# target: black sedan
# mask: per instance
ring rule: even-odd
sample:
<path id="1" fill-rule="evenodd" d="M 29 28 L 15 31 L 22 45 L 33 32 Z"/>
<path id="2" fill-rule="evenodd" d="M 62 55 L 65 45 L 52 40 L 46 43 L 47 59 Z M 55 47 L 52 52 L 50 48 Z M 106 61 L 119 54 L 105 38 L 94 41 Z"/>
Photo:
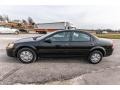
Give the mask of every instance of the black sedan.
<path id="1" fill-rule="evenodd" d="M 113 49 L 113 42 L 110 40 L 106 39 L 102 39 L 90 34 L 89 33 L 77 30 L 63 30 L 54 32 L 41 36 L 37 37 L 33 37 L 21 39 L 16 41 L 12 43 L 9 43 L 6 49 L 7 53 L 8 56 L 13 57 L 17 57 L 21 62 L 26 63 L 30 63 L 35 61 L 39 58 L 37 57 L 50 56 L 67 56 L 71 57 L 76 56 L 86 56 L 89 62 L 95 64 L 99 63 L 102 59 L 103 57 L 112 55 Z"/>

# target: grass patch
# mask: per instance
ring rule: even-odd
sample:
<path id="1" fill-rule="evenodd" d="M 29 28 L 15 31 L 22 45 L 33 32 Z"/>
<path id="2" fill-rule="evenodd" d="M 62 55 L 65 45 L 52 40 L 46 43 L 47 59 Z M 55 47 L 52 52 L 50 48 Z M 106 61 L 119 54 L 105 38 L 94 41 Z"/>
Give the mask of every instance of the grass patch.
<path id="1" fill-rule="evenodd" d="M 120 34 L 96 34 L 97 37 L 103 38 L 116 39 L 120 39 Z"/>

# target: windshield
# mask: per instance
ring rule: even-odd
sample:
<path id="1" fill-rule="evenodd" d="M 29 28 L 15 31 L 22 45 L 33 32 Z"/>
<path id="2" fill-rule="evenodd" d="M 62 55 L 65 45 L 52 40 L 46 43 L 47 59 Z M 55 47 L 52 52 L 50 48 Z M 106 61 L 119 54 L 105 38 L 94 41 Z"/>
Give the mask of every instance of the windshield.
<path id="1" fill-rule="evenodd" d="M 37 37 L 37 41 L 38 40 L 42 39 L 48 36 L 53 33 L 56 33 L 54 32 L 50 32 L 50 33 L 40 36 Z"/>

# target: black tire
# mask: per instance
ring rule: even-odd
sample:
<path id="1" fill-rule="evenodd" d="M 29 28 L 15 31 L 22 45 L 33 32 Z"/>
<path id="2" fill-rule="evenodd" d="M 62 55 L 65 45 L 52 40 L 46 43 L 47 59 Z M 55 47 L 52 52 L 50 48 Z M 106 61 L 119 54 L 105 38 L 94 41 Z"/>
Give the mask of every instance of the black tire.
<path id="1" fill-rule="evenodd" d="M 38 34 L 41 34 L 41 32 L 38 32 Z"/>
<path id="2" fill-rule="evenodd" d="M 25 64 L 30 63 L 31 63 L 35 61 L 36 61 L 37 57 L 37 56 L 34 50 L 33 50 L 29 48 L 23 48 L 19 50 L 17 54 L 17 56 L 18 60 L 22 62 L 23 63 L 27 63 Z M 24 52 L 28 52 L 32 55 L 32 59 L 28 61 L 26 61 L 21 58 L 21 54 Z"/>
<path id="3" fill-rule="evenodd" d="M 102 60 L 103 56 L 102 52 L 98 50 L 94 50 L 96 51 L 93 51 L 89 54 L 88 61 L 93 64 L 97 64 Z M 97 54 L 99 58 L 96 58 L 99 60 L 93 59 L 93 55 L 94 55 Z"/>
<path id="4" fill-rule="evenodd" d="M 15 31 L 15 34 L 18 35 L 20 33 L 17 31 Z"/>
<path id="5" fill-rule="evenodd" d="M 47 34 L 47 32 L 37 32 L 40 34 Z"/>

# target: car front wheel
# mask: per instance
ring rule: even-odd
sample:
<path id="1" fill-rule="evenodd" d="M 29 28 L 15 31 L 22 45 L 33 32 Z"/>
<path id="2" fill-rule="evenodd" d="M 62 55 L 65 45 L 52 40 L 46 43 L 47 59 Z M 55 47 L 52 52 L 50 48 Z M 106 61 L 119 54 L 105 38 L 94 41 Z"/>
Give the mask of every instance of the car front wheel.
<path id="1" fill-rule="evenodd" d="M 88 59 L 90 63 L 95 64 L 99 63 L 102 59 L 103 57 L 103 55 L 100 51 L 96 50 L 92 52 L 91 52 Z"/>
<path id="2" fill-rule="evenodd" d="M 17 57 L 21 62 L 26 63 L 31 63 L 35 61 L 36 61 L 37 57 L 36 53 L 31 49 L 27 48 L 23 48 L 19 50 L 17 54 Z"/>

